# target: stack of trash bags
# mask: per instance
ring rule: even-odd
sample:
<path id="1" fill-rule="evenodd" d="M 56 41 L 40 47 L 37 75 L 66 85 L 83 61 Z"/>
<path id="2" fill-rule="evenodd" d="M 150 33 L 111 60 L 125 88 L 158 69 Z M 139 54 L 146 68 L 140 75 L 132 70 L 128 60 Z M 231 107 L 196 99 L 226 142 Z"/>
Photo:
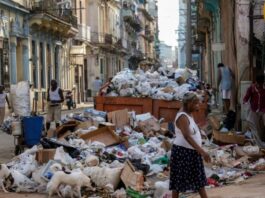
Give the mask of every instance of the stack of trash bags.
<path id="1" fill-rule="evenodd" d="M 184 94 L 191 90 L 194 90 L 194 86 L 196 90 L 196 88 L 198 81 L 197 77 L 186 69 L 179 69 L 173 73 L 178 73 L 177 78 L 181 77 L 189 83 L 185 83 L 180 85 L 177 83 L 175 78 L 169 78 L 161 68 L 159 71 L 149 71 L 145 72 L 139 69 L 135 71 L 126 69 L 117 74 L 117 75 L 113 77 L 112 82 L 112 89 L 107 96 L 140 97 L 149 97 L 154 99 L 173 100 L 182 100 Z"/>

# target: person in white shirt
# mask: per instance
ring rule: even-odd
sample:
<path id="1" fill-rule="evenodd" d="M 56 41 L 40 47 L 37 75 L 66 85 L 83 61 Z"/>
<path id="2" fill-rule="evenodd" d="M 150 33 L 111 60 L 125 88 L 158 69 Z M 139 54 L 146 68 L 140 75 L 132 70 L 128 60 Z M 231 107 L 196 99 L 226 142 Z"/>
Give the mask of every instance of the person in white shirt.
<path id="1" fill-rule="evenodd" d="M 206 177 L 202 157 L 206 162 L 210 162 L 210 157 L 202 148 L 202 140 L 200 130 L 194 120 L 192 116 L 192 112 L 197 111 L 198 107 L 199 100 L 196 94 L 192 92 L 187 92 L 184 96 L 182 101 L 183 105 L 182 109 L 177 113 L 175 120 L 175 135 L 176 135 L 171 152 L 170 173 L 170 185 L 169 189 L 172 190 L 172 198 L 178 198 L 180 192 L 193 191 L 198 192 L 202 198 L 208 198 L 204 187 L 207 185 L 207 181 Z"/>
<path id="2" fill-rule="evenodd" d="M 46 125 L 46 130 L 49 130 L 50 128 L 50 123 L 54 120 L 56 124 L 56 128 L 59 127 L 61 118 L 61 103 L 63 103 L 64 99 L 63 92 L 61 88 L 59 88 L 56 80 L 51 80 L 50 86 L 48 89 L 47 94 L 48 92 L 47 99 L 47 106 Z"/>
<path id="3" fill-rule="evenodd" d="M 9 110 L 11 107 L 6 93 L 4 93 L 4 88 L 5 90 L 4 86 L 0 85 L 0 125 L 2 125 L 5 117 L 5 103 L 7 102 Z"/>
<path id="4" fill-rule="evenodd" d="M 95 77 L 97 78 L 93 81 L 93 86 L 92 95 L 93 97 L 97 96 L 99 91 L 102 86 L 102 82 L 99 77 Z"/>

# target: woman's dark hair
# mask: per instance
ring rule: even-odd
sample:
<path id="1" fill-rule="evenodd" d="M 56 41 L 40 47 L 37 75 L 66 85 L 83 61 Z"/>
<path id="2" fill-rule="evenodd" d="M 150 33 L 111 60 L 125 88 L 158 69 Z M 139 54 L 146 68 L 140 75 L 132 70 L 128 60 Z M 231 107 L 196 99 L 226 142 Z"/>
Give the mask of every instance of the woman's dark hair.
<path id="1" fill-rule="evenodd" d="M 223 67 L 224 67 L 224 64 L 223 63 L 219 63 L 218 66 L 218 68 Z"/>
<path id="2" fill-rule="evenodd" d="M 187 107 L 189 103 L 195 101 L 193 100 L 197 100 L 200 99 L 196 96 L 198 95 L 193 92 L 188 92 L 184 94 L 182 102 L 184 107 L 184 108 L 188 108 Z"/>
<path id="3" fill-rule="evenodd" d="M 264 75 L 257 75 L 256 78 L 256 82 L 259 83 L 259 84 L 264 83 L 265 78 Z"/>

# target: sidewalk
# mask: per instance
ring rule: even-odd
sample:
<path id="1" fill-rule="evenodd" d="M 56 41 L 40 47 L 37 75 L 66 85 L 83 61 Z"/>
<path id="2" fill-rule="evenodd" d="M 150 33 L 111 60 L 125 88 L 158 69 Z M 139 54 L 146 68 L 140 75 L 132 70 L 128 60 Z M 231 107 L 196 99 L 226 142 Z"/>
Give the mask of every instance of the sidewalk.
<path id="1" fill-rule="evenodd" d="M 67 106 L 64 104 L 62 107 L 62 112 L 66 113 L 67 111 L 71 112 L 76 111 L 80 111 L 87 108 L 92 108 L 94 107 L 94 103 L 92 102 L 85 102 L 87 103 L 83 103 L 77 104 L 75 109 L 68 110 Z M 45 115 L 46 114 L 46 110 L 45 112 L 38 112 L 42 115 Z"/>
<path id="2" fill-rule="evenodd" d="M 92 108 L 94 107 L 94 103 L 92 102 L 85 102 L 87 103 L 83 103 L 77 104 L 75 109 L 68 110 L 68 109 L 66 105 L 64 104 L 62 107 L 62 111 L 63 113 L 67 113 L 67 111 L 71 112 L 80 111 L 81 111 L 87 108 Z M 12 112 L 6 108 L 5 117 L 6 118 L 11 115 Z M 38 113 L 41 115 L 46 115 L 46 111 L 43 112 L 39 111 Z"/>

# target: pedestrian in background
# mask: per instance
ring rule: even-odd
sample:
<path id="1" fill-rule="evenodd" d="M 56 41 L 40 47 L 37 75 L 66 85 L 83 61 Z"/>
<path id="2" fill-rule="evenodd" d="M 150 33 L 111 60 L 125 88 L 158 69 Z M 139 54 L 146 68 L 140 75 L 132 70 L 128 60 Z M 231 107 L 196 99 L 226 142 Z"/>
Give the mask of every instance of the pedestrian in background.
<path id="1" fill-rule="evenodd" d="M 111 92 L 113 88 L 112 78 L 113 79 L 111 76 L 106 83 L 100 88 L 99 93 L 100 96 L 104 96 Z"/>
<path id="2" fill-rule="evenodd" d="M 5 117 L 5 106 L 6 108 L 5 104 L 7 101 L 8 107 L 10 110 L 11 108 L 6 92 L 5 94 L 4 92 L 4 88 L 5 90 L 4 86 L 0 85 L 0 125 L 2 125 Z"/>
<path id="3" fill-rule="evenodd" d="M 265 87 L 264 83 L 265 79 L 264 75 L 261 74 L 256 76 L 256 82 L 254 83 L 248 88 L 246 93 L 243 99 L 243 103 L 246 104 L 248 101 L 250 104 L 250 110 L 247 116 L 247 120 L 255 126 L 259 136 L 262 141 L 265 141 Z"/>
<path id="4" fill-rule="evenodd" d="M 66 100 L 66 104 L 68 108 L 68 110 L 71 110 L 71 107 L 73 107 L 73 96 L 71 91 L 67 91 L 66 98 L 65 96 Z"/>
<path id="5" fill-rule="evenodd" d="M 230 107 L 232 96 L 232 87 L 233 79 L 235 78 L 234 74 L 229 67 L 223 64 L 224 63 L 219 63 L 218 66 L 218 89 L 220 85 L 221 87 L 221 91 L 224 108 L 224 113 L 227 114 L 230 109 Z"/>
<path id="6" fill-rule="evenodd" d="M 99 77 L 95 77 L 97 78 L 93 81 L 93 86 L 92 95 L 93 97 L 97 96 L 99 91 L 102 86 L 102 79 L 101 81 Z"/>
<path id="7" fill-rule="evenodd" d="M 170 173 L 170 190 L 172 190 L 172 198 L 178 198 L 180 192 L 184 192 L 192 190 L 198 192 L 202 198 L 208 198 L 204 187 L 207 185 L 207 181 L 204 169 L 203 161 L 202 156 L 206 162 L 210 162 L 210 156 L 202 148 L 202 140 L 200 130 L 194 120 L 191 113 L 198 110 L 199 99 L 196 94 L 192 92 L 184 94 L 183 101 L 183 106 L 181 110 L 177 113 L 175 120 L 175 135 L 176 135 L 171 152 Z"/>
<path id="8" fill-rule="evenodd" d="M 53 120 L 56 124 L 56 128 L 59 127 L 61 119 L 61 104 L 63 103 L 64 99 L 63 92 L 61 88 L 59 88 L 56 80 L 51 80 L 50 86 L 48 89 L 47 94 L 48 92 L 47 99 L 47 107 L 46 126 L 46 130 L 49 130 L 50 128 L 50 124 Z"/>

